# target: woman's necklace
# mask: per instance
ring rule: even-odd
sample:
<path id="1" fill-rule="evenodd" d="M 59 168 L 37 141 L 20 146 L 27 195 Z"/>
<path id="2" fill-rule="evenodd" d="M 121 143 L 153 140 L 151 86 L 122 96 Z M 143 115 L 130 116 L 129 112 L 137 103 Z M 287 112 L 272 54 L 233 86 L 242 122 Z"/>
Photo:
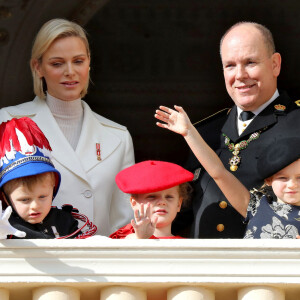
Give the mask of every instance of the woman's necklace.
<path id="1" fill-rule="evenodd" d="M 259 138 L 262 131 L 266 129 L 266 128 L 263 129 L 258 131 L 251 134 L 249 138 L 247 140 L 243 140 L 240 142 L 236 144 L 230 142 L 230 138 L 225 134 L 223 133 L 224 138 L 225 136 L 225 145 L 227 145 L 229 150 L 232 152 L 233 156 L 229 161 L 230 166 L 230 170 L 233 172 L 237 170 L 239 165 L 241 161 L 241 157 L 237 154 L 239 154 L 241 150 L 246 149 L 250 142 Z"/>

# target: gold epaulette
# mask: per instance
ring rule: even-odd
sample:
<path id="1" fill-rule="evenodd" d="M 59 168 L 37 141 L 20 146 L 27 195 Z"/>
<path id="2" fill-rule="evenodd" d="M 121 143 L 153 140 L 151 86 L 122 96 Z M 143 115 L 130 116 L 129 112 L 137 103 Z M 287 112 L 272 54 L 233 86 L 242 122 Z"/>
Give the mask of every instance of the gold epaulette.
<path id="1" fill-rule="evenodd" d="M 228 115 L 231 110 L 231 108 L 226 108 L 224 109 L 223 109 L 205 118 L 200 120 L 193 124 L 194 126 L 199 125 L 199 124 L 209 120 L 213 120 L 213 119 L 222 115 Z M 300 100 L 299 101 L 300 103 Z"/>
<path id="2" fill-rule="evenodd" d="M 300 100 L 296 100 L 295 103 L 296 105 L 300 107 Z"/>

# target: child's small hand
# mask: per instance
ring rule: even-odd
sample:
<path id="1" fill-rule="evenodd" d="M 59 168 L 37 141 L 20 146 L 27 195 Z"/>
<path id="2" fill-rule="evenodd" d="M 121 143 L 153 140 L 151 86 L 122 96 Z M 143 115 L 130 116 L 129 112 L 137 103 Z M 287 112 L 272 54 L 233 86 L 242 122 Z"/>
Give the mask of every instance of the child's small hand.
<path id="1" fill-rule="evenodd" d="M 146 239 L 150 238 L 153 234 L 155 230 L 157 221 L 157 217 L 154 217 L 152 221 L 151 219 L 150 204 L 149 202 L 145 205 L 142 203 L 140 207 L 140 210 L 137 208 L 134 209 L 134 214 L 135 220 L 131 220 L 131 224 L 133 227 L 135 231 L 136 238 L 141 239 Z"/>
<path id="2" fill-rule="evenodd" d="M 7 235 L 14 235 L 21 238 L 26 236 L 26 233 L 22 231 L 20 231 L 15 228 L 11 226 L 8 220 L 12 212 L 12 210 L 11 206 L 9 206 L 4 210 L 6 211 L 2 212 L 2 203 L 0 200 L 0 239 L 7 239 Z"/>
<path id="3" fill-rule="evenodd" d="M 176 106 L 173 107 L 177 110 L 174 110 L 164 106 L 159 106 L 160 110 L 156 110 L 155 118 L 163 122 L 165 123 L 156 122 L 157 126 L 168 129 L 176 133 L 186 136 L 188 133 L 191 123 L 187 115 L 183 109 L 182 107 L 174 105 Z"/>

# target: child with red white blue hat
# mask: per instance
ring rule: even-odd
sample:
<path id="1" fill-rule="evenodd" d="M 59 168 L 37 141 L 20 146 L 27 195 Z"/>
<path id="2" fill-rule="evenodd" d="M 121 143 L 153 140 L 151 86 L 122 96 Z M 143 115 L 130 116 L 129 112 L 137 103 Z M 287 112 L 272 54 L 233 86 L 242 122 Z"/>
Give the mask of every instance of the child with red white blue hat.
<path id="1" fill-rule="evenodd" d="M 134 220 L 129 224 L 121 228 L 114 233 L 110 235 L 111 238 L 116 239 L 130 238 L 145 239 L 149 238 L 154 239 L 177 239 L 183 237 L 177 236 L 173 236 L 171 230 L 172 223 L 181 208 L 182 203 L 188 201 L 191 191 L 191 186 L 187 183 L 193 179 L 193 174 L 180 166 L 176 164 L 163 161 L 143 161 L 125 169 L 118 173 L 116 177 L 116 183 L 121 190 L 126 193 L 131 194 L 130 201 L 134 214 Z"/>
<path id="2" fill-rule="evenodd" d="M 60 185 L 61 177 L 60 173 L 54 166 L 51 160 L 51 148 L 47 139 L 34 121 L 26 117 L 18 119 L 14 119 L 0 124 L 0 186 L 2 199 L 8 206 L 0 218 L 0 239 L 11 238 L 45 239 L 56 238 L 86 238 L 96 233 L 97 228 L 85 216 L 80 214 L 69 205 L 67 205 L 61 209 L 52 206 L 52 201 L 57 193 Z M 83 221 L 84 225 L 79 228 L 77 219 Z M 82 231 L 85 226 L 89 227 L 87 231 Z M 0 207 L 0 213 L 2 213 L 2 207 Z"/>

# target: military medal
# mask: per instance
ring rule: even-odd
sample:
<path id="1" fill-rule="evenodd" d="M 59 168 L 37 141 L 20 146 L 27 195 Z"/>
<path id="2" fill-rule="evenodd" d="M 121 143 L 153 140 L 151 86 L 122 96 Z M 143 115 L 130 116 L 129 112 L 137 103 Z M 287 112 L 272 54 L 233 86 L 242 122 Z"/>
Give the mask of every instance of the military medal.
<path id="1" fill-rule="evenodd" d="M 261 133 L 264 130 L 260 130 L 260 131 L 252 133 L 249 138 L 248 140 L 244 140 L 236 144 L 230 142 L 230 138 L 228 137 L 223 133 L 223 135 L 225 138 L 225 145 L 229 147 L 227 148 L 232 152 L 233 156 L 229 161 L 231 171 L 234 172 L 237 170 L 239 165 L 241 161 L 241 157 L 239 155 L 240 151 L 244 149 L 248 146 L 250 142 L 259 138 Z"/>
<path id="2" fill-rule="evenodd" d="M 96 150 L 97 160 L 101 161 L 101 154 L 100 143 L 96 143 Z"/>

